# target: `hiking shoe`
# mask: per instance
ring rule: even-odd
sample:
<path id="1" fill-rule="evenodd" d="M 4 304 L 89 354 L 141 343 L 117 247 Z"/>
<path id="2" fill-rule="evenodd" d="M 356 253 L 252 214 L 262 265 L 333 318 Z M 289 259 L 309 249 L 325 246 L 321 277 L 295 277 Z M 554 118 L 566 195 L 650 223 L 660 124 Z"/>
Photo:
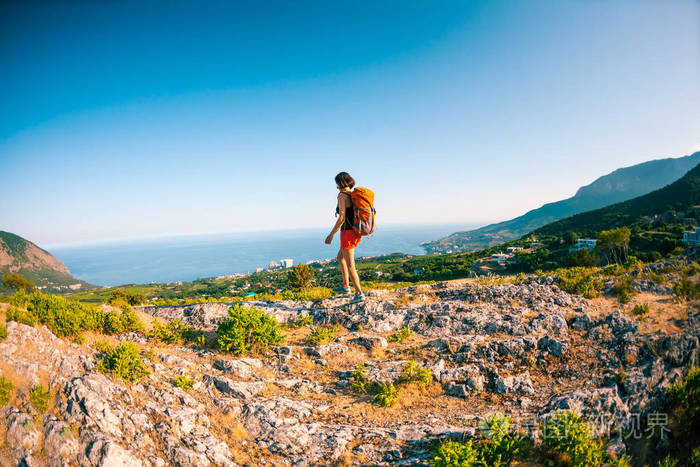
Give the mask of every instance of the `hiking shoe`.
<path id="1" fill-rule="evenodd" d="M 350 287 L 344 287 L 340 286 L 333 289 L 333 292 L 337 294 L 347 294 L 351 293 L 351 291 Z"/>
<path id="2" fill-rule="evenodd" d="M 349 303 L 351 304 L 358 303 L 364 301 L 366 297 L 365 297 L 364 293 L 359 293 L 361 294 L 355 294 L 353 298 L 351 299 Z"/>

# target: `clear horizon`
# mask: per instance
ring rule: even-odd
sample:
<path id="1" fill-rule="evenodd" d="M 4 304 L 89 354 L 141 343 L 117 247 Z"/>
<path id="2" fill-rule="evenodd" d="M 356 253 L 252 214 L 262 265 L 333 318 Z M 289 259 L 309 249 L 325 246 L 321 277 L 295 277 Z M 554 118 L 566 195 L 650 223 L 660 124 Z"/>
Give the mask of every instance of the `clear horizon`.
<path id="1" fill-rule="evenodd" d="M 571 197 L 578 188 L 613 170 L 654 159 L 685 156 L 700 150 L 700 3 L 694 0 L 593 2 L 540 0 L 530 2 L 496 1 L 374 2 L 233 3 L 111 2 L 4 2 L 0 4 L 0 58 L 5 72 L 0 82 L 0 172 L 3 182 L 0 227 L 42 246 L 216 233 L 331 228 L 336 191 L 332 176 L 343 169 L 376 192 L 379 224 L 486 224 L 511 219 L 543 204 Z"/>
<path id="2" fill-rule="evenodd" d="M 68 243 L 61 243 L 41 245 L 36 244 L 43 249 L 67 249 L 75 247 L 77 248 L 85 246 L 111 245 L 135 243 L 148 241 L 193 238 L 211 237 L 241 234 L 241 235 L 259 233 L 303 232 L 331 230 L 328 226 L 321 225 L 317 226 L 305 227 L 290 229 L 260 229 L 233 231 L 205 232 L 201 232 L 178 234 L 168 234 L 143 237 L 132 237 L 110 238 Z M 405 226 L 430 227 L 453 226 L 453 227 L 462 226 L 466 229 L 478 228 L 488 224 L 475 222 L 470 223 L 456 222 L 429 222 L 425 223 L 397 223 L 383 224 L 381 228 L 394 229 Z M 323 237 L 319 237 L 321 242 L 325 237 L 325 233 Z M 30 239 L 26 239 L 35 243 Z"/>
<path id="3" fill-rule="evenodd" d="M 98 285 L 116 286 L 129 283 L 168 282 L 239 273 L 249 273 L 260 267 L 266 267 L 271 260 L 278 261 L 282 258 L 292 258 L 295 263 L 334 258 L 337 253 L 337 243 L 330 245 L 324 244 L 325 228 L 274 231 L 167 237 L 155 239 L 137 239 L 123 242 L 86 244 L 69 247 L 48 249 L 48 251 L 67 266 L 74 277 Z M 435 225 L 385 226 L 377 230 L 373 236 L 364 239 L 356 251 L 357 257 L 374 256 L 399 252 L 414 255 L 425 254 L 420 244 L 448 234 L 454 229 L 454 224 Z"/>

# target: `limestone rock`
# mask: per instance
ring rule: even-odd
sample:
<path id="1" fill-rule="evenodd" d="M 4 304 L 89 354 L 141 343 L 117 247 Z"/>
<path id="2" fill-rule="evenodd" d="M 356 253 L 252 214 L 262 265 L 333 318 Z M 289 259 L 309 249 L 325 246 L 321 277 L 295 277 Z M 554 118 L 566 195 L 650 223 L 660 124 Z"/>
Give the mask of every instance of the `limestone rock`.
<path id="1" fill-rule="evenodd" d="M 213 386 L 222 393 L 241 399 L 248 399 L 260 393 L 264 388 L 264 383 L 260 382 L 240 382 L 231 380 L 225 377 L 208 375 L 204 375 L 203 380 L 206 385 Z"/>
<path id="2" fill-rule="evenodd" d="M 516 375 L 504 377 L 498 377 L 495 382 L 495 392 L 501 394 L 534 394 L 535 392 L 530 376 L 529 372 L 523 372 L 523 373 Z"/>

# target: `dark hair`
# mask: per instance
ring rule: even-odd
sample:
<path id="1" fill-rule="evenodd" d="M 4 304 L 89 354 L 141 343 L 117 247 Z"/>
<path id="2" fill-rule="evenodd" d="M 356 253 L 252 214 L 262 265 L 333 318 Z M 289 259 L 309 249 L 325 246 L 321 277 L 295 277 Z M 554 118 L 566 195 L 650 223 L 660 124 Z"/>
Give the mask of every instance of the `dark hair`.
<path id="1" fill-rule="evenodd" d="M 335 176 L 335 181 L 337 185 L 341 188 L 353 188 L 355 184 L 355 180 L 346 172 L 341 172 Z"/>

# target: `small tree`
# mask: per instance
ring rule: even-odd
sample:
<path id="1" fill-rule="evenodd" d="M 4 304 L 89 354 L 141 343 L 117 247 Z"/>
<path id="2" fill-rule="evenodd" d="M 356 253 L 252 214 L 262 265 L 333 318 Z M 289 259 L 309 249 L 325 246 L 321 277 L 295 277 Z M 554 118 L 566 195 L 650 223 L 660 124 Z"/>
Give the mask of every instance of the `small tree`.
<path id="1" fill-rule="evenodd" d="M 16 273 L 8 273 L 2 276 L 2 282 L 6 287 L 11 288 L 15 290 L 19 290 L 21 289 L 30 292 L 34 289 L 35 285 L 30 281 L 25 278 L 22 274 Z"/>
<path id="2" fill-rule="evenodd" d="M 624 264 L 627 259 L 628 253 L 628 249 L 631 233 L 629 227 L 622 227 L 614 229 L 600 232 L 596 246 L 596 250 L 602 253 L 608 263 Z"/>
<path id="3" fill-rule="evenodd" d="M 299 264 L 291 270 L 288 274 L 288 283 L 290 287 L 294 289 L 299 290 L 307 288 L 310 284 L 314 277 L 314 273 L 313 268 L 308 265 L 304 264 Z"/>
<path id="4" fill-rule="evenodd" d="M 125 304 L 136 306 L 146 302 L 146 297 L 144 294 L 125 290 L 121 289 L 114 289 L 110 291 L 110 293 L 107 302 L 114 305 Z"/>
<path id="5" fill-rule="evenodd" d="M 583 248 L 573 253 L 566 258 L 566 265 L 570 267 L 575 267 L 579 266 L 586 267 L 593 267 L 598 263 L 598 259 L 597 255 L 587 249 Z"/>
<path id="6" fill-rule="evenodd" d="M 564 242 L 565 244 L 570 246 L 574 245 L 577 241 L 579 237 L 578 236 L 575 232 L 566 232 L 563 237 Z"/>

